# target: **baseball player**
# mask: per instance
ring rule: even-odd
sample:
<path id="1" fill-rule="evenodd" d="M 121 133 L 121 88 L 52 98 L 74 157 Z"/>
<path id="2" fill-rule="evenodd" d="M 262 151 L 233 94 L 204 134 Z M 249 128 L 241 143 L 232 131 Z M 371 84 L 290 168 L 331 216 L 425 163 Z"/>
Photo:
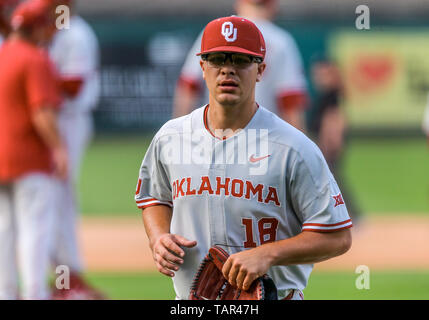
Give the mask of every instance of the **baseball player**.
<path id="1" fill-rule="evenodd" d="M 18 6 L 12 16 L 12 32 L 0 49 L 0 229 L 0 299 L 45 299 L 50 297 L 47 287 L 47 275 L 55 210 L 53 196 L 54 191 L 53 174 L 63 179 L 67 176 L 68 162 L 65 146 L 59 134 L 57 123 L 57 112 L 60 100 L 54 68 L 42 46 L 51 39 L 54 21 L 54 13 L 42 0 L 27 0 Z M 20 296 L 18 290 L 18 270 L 21 280 L 22 290 Z"/>
<path id="2" fill-rule="evenodd" d="M 77 217 L 79 208 L 76 189 L 81 161 L 86 148 L 93 134 L 92 111 L 97 104 L 100 92 L 99 73 L 99 49 L 97 39 L 92 29 L 83 18 L 75 13 L 72 0 L 45 0 L 51 2 L 55 5 L 66 5 L 71 9 L 70 28 L 61 30 L 56 33 L 50 48 L 50 55 L 60 73 L 62 90 L 64 99 L 59 116 L 59 124 L 60 134 L 66 143 L 68 155 L 70 160 L 68 179 L 59 181 L 56 191 L 57 209 L 58 213 L 55 225 L 56 233 L 53 255 L 54 265 L 67 265 L 70 269 L 70 290 L 60 290 L 54 289 L 53 297 L 57 299 L 101 299 L 102 295 L 86 283 L 82 275 L 83 267 L 79 250 L 76 231 Z"/>
<path id="3" fill-rule="evenodd" d="M 303 71 L 301 56 L 294 40 L 288 32 L 269 21 L 274 18 L 277 8 L 277 0 L 236 0 L 236 11 L 238 15 L 251 20 L 256 24 L 264 36 L 266 42 L 267 52 L 265 60 L 266 68 L 261 80 L 257 85 L 255 95 L 257 101 L 292 125 L 301 130 L 305 129 L 304 120 L 304 113 L 306 106 L 306 82 Z M 173 117 L 178 117 L 189 113 L 197 104 L 197 100 L 205 88 L 199 63 L 199 59 L 196 55 L 199 51 L 202 32 L 190 51 L 182 69 L 176 88 L 174 102 Z"/>
<path id="4" fill-rule="evenodd" d="M 325 57 L 321 56 L 314 61 L 311 67 L 312 78 L 316 94 L 313 109 L 313 116 L 309 126 L 309 131 L 314 135 L 315 139 L 325 158 L 331 171 L 338 182 L 344 197 L 347 201 L 349 214 L 353 219 L 355 226 L 361 215 L 360 211 L 347 186 L 346 180 L 342 173 L 342 163 L 345 143 L 346 129 L 346 118 L 345 113 L 341 105 L 342 96 L 344 91 L 340 71 L 334 62 Z"/>
<path id="5" fill-rule="evenodd" d="M 255 85 L 262 79 L 266 66 L 264 59 L 268 49 L 258 28 L 249 20 L 235 16 L 216 19 L 206 26 L 198 55 L 201 59 L 199 63 L 209 92 L 209 103 L 187 115 L 167 122 L 156 134 L 142 162 L 135 197 L 138 207 L 143 210 L 143 220 L 156 266 L 161 273 L 172 277 L 177 299 L 187 299 L 194 276 L 201 261 L 212 245 L 222 246 L 230 255 L 222 270 L 224 276 L 233 285 L 246 291 L 254 279 L 268 273 L 277 285 L 279 299 L 303 299 L 302 291 L 306 286 L 314 264 L 346 252 L 351 245 L 351 221 L 339 189 L 319 149 L 303 133 L 279 118 L 255 100 Z"/>

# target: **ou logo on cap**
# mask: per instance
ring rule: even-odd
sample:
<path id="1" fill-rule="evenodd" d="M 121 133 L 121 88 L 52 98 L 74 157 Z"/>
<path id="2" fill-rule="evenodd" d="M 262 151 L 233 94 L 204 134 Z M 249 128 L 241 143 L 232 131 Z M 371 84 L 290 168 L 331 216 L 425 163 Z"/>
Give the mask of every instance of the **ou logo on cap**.
<path id="1" fill-rule="evenodd" d="M 237 38 L 237 28 L 234 28 L 234 26 L 232 22 L 225 22 L 222 24 L 222 28 L 221 33 L 225 38 L 226 41 L 229 42 L 234 42 Z"/>

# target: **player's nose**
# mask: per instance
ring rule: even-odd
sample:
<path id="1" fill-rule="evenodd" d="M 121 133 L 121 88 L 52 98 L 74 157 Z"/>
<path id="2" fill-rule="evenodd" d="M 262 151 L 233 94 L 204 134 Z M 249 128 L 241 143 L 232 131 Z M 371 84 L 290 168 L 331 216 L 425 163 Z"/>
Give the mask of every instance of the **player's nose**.
<path id="1" fill-rule="evenodd" d="M 225 61 L 224 65 L 221 67 L 220 72 L 225 75 L 225 74 L 229 74 L 229 75 L 233 74 L 234 75 L 236 74 L 236 70 L 232 63 L 229 60 Z"/>

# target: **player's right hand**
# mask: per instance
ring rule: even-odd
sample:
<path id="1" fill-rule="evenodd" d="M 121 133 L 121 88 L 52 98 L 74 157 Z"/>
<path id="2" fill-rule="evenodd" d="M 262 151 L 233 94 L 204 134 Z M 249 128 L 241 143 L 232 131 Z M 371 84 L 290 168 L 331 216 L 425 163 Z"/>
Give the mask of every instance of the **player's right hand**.
<path id="1" fill-rule="evenodd" d="M 152 251 L 154 260 L 157 268 L 159 272 L 170 277 L 174 276 L 174 271 L 178 271 L 180 266 L 184 262 L 183 260 L 185 253 L 182 247 L 190 248 L 194 247 L 198 243 L 195 241 L 189 240 L 179 235 L 167 233 L 159 236 L 152 246 Z"/>

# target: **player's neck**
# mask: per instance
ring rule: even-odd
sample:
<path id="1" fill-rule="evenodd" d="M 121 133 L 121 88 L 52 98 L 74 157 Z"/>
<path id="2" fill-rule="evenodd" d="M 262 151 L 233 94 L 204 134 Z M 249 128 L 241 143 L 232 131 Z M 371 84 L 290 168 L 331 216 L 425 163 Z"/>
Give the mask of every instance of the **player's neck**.
<path id="1" fill-rule="evenodd" d="M 245 128 L 251 120 L 256 112 L 258 107 L 255 101 L 252 101 L 241 105 L 227 106 L 221 105 L 215 102 L 210 102 L 208 111 L 207 120 L 208 126 L 211 132 L 216 136 L 216 130 L 221 130 L 226 136 L 218 138 L 227 138 L 233 135 L 236 130 Z"/>

